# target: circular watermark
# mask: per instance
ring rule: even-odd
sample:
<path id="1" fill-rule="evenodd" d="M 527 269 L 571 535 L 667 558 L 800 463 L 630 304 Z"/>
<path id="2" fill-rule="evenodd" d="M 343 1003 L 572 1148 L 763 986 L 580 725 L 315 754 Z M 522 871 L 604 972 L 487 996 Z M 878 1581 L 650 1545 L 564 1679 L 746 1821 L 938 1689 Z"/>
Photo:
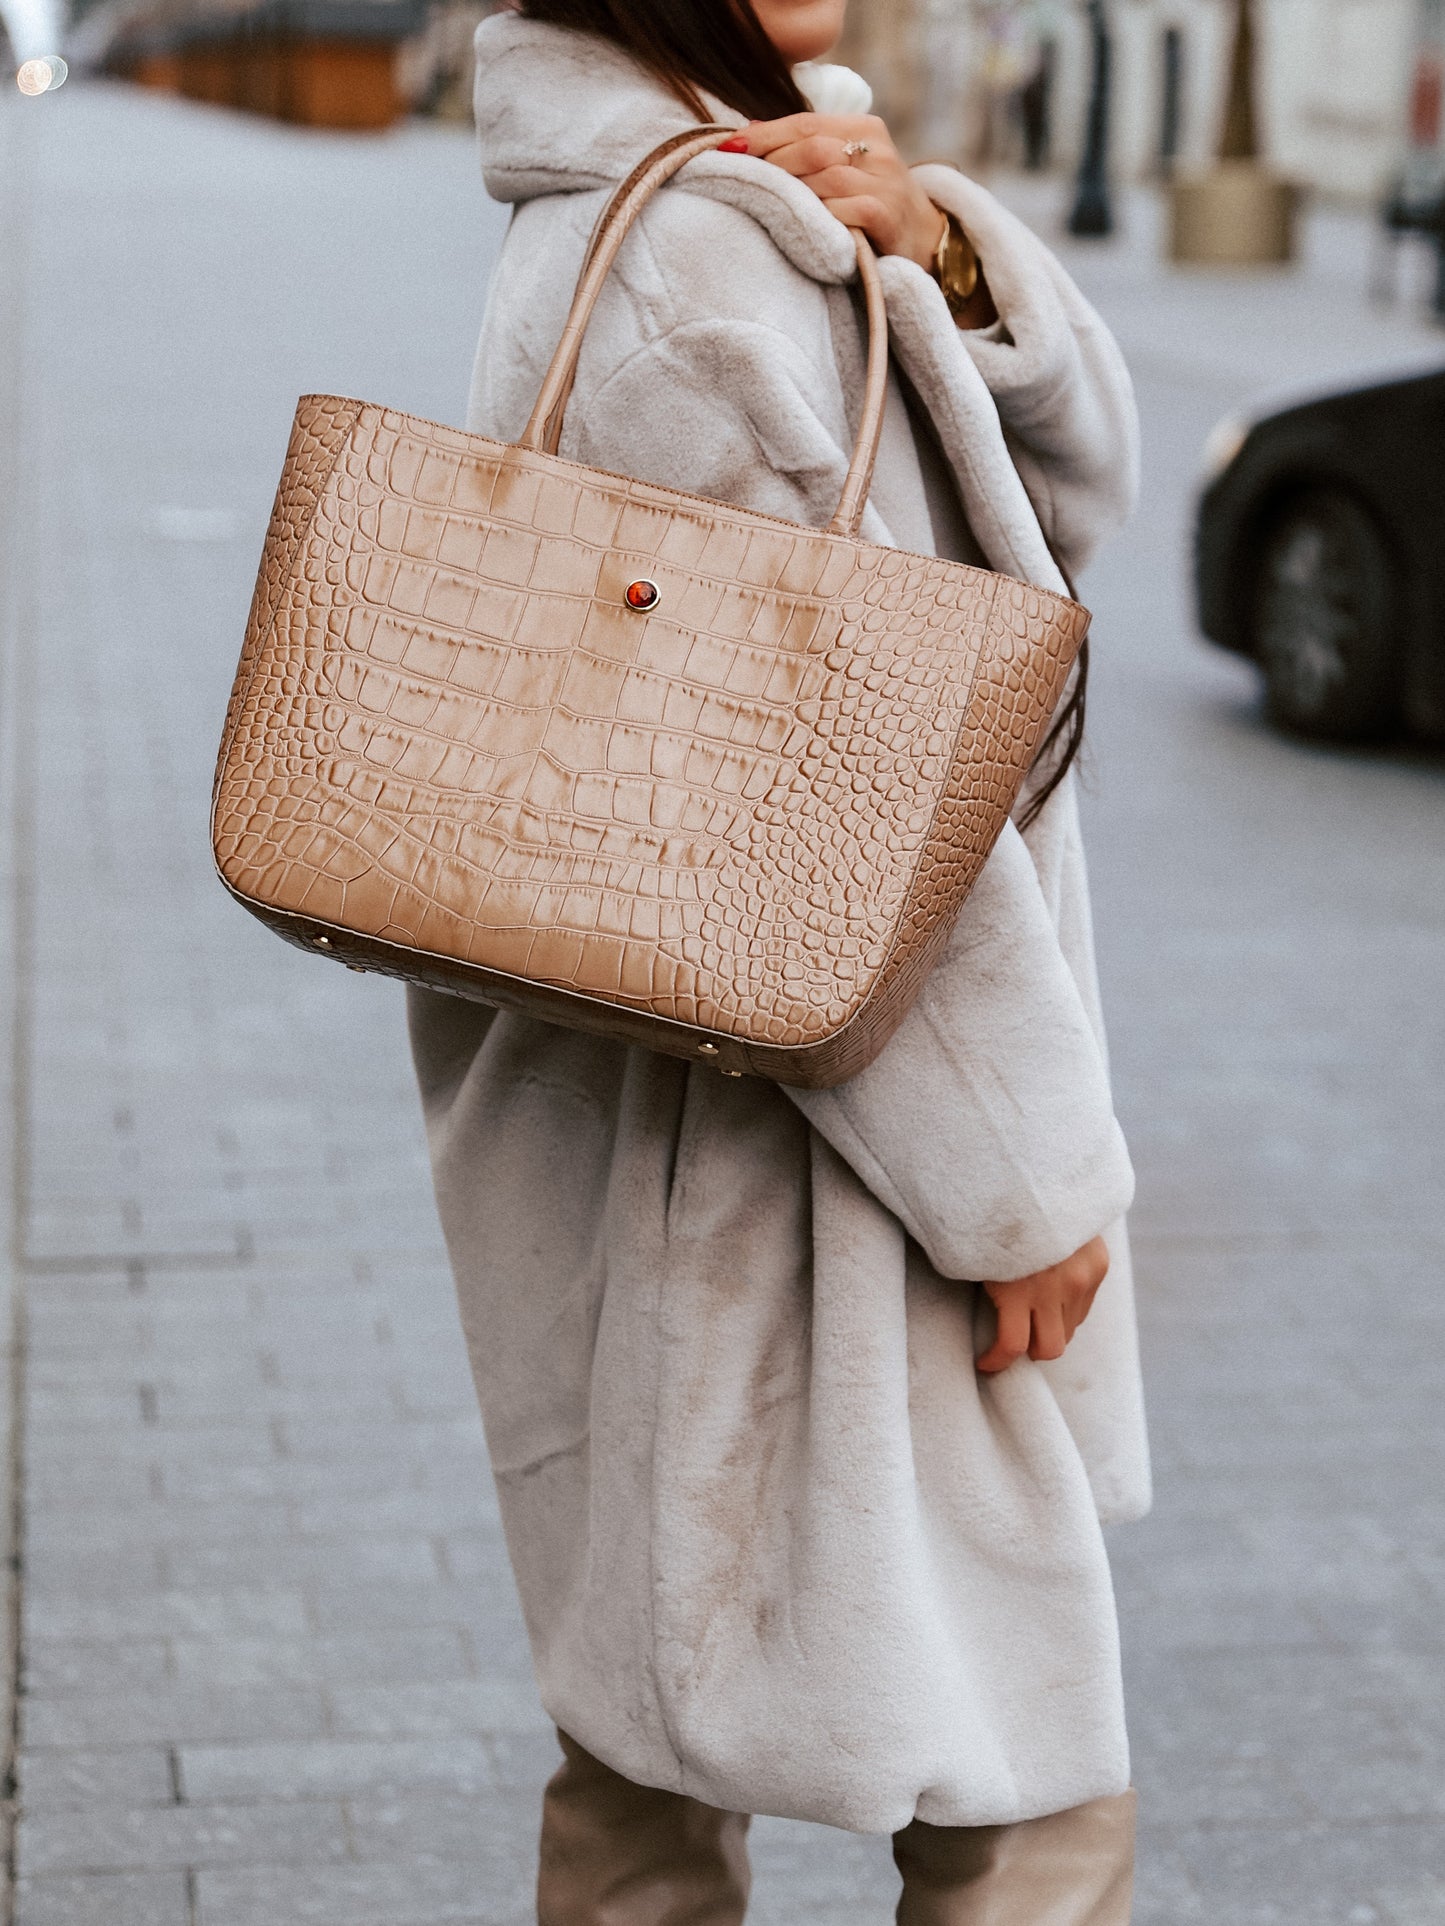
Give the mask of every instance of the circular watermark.
<path id="1" fill-rule="evenodd" d="M 16 85 L 24 95 L 37 96 L 56 89 L 64 83 L 68 73 L 67 63 L 58 54 L 27 59 L 16 71 Z"/>

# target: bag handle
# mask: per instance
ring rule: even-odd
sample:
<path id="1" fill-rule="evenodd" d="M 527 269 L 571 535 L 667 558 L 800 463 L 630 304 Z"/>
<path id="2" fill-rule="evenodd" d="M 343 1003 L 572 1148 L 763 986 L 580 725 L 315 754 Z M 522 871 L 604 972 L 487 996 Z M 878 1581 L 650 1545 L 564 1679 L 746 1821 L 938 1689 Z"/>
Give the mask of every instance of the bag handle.
<path id="1" fill-rule="evenodd" d="M 557 454 L 566 406 L 574 384 L 583 338 L 603 285 L 629 230 L 654 194 L 692 159 L 716 148 L 738 130 L 714 125 L 675 134 L 649 152 L 614 192 L 599 221 L 580 276 L 564 329 L 519 445 L 542 453 Z M 885 304 L 876 255 L 861 229 L 852 229 L 870 329 L 865 390 L 857 437 L 836 513 L 829 525 L 829 532 L 856 538 L 868 498 L 882 429 L 887 380 L 888 330 Z"/>

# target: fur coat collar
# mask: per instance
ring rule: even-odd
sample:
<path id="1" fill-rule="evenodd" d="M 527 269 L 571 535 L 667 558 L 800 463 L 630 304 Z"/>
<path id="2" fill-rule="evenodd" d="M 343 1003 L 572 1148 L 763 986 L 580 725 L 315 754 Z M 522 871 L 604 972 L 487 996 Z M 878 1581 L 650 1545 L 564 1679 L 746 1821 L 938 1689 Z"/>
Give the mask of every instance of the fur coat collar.
<path id="1" fill-rule="evenodd" d="M 947 166 L 931 165 L 915 170 L 932 198 L 960 217 L 984 260 L 1001 321 L 994 329 L 960 336 L 932 279 L 908 260 L 882 261 L 894 356 L 915 386 L 935 398 L 934 424 L 971 527 L 990 566 L 1058 592 L 1079 571 L 1104 534 L 1125 519 L 1138 492 L 1138 438 L 1129 377 L 1111 335 L 1041 241 L 983 188 Z M 500 12 L 478 28 L 474 108 L 485 185 L 492 198 L 519 208 L 544 196 L 593 194 L 616 185 L 651 146 L 695 123 L 681 101 L 608 42 Z M 675 188 L 739 210 L 764 230 L 792 267 L 824 288 L 843 289 L 857 276 L 852 237 L 809 190 L 778 167 L 746 155 L 712 153 L 690 163 Z M 719 124 L 742 125 L 741 115 L 711 99 L 708 108 Z M 819 93 L 836 91 L 829 77 L 849 70 L 825 68 L 813 78 Z M 1126 398 L 1123 407 L 1100 406 L 1101 396 Z M 1092 455 L 1085 468 L 1076 457 L 1085 445 Z"/>

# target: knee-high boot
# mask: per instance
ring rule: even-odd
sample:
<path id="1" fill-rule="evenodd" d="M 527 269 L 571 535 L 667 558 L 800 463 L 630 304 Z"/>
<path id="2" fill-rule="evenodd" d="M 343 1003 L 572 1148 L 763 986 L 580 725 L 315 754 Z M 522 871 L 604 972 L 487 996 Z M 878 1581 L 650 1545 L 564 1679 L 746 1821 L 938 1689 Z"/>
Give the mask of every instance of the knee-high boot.
<path id="1" fill-rule="evenodd" d="M 1132 1902 L 1136 1797 L 1133 1791 L 1031 1821 L 991 1827 L 935 1827 L 916 1821 L 894 1836 L 894 1857 L 904 1882 L 897 1913 L 898 1926 L 1128 1926 Z"/>
<path id="2" fill-rule="evenodd" d="M 715 1809 L 683 1795 L 635 1785 L 599 1761 L 564 1733 L 558 1733 L 565 1759 L 548 1785 L 544 1799 L 538 1890 L 538 1926 L 741 1926 L 751 1885 L 746 1846 L 747 1817 Z"/>

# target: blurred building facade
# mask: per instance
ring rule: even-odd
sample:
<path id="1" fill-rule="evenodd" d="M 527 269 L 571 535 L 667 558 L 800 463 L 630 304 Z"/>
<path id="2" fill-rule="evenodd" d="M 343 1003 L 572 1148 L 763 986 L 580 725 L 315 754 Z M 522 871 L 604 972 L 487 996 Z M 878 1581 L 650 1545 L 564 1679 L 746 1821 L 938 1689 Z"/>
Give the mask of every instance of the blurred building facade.
<path id="1" fill-rule="evenodd" d="M 470 90 L 470 35 L 479 16 L 504 0 L 69 0 L 66 53 L 84 65 L 106 65 L 152 84 L 316 124 L 383 125 L 409 109 L 466 117 Z M 851 0 L 843 57 L 870 77 L 880 106 L 910 153 L 950 158 L 982 172 L 994 164 L 1070 169 L 1079 157 L 1092 66 L 1087 0 Z M 1445 0 L 1251 0 L 1256 27 L 1258 120 L 1265 157 L 1279 173 L 1332 196 L 1371 201 L 1402 171 L 1411 119 L 1425 106 L 1415 62 L 1421 33 L 1445 34 Z M 1110 129 L 1110 171 L 1123 181 L 1208 166 L 1219 144 L 1239 0 L 1103 0 L 1113 48 Z M 50 10 L 59 18 L 63 0 L 0 0 L 0 17 Z M 1432 110 L 1440 121 L 1445 55 L 1442 42 Z"/>
<path id="2" fill-rule="evenodd" d="M 947 155 L 977 166 L 995 162 L 1068 167 L 1077 158 L 1090 74 L 1088 25 L 1082 0 L 851 0 L 847 56 L 874 81 L 881 107 L 915 153 Z M 1263 145 L 1278 170 L 1330 195 L 1373 199 L 1399 168 L 1409 113 L 1412 63 L 1422 10 L 1420 0 L 1254 0 L 1258 47 L 1258 103 Z M 1119 178 L 1136 179 L 1209 163 L 1219 139 L 1238 0 L 1106 0 L 1113 50 L 1111 162 Z"/>
<path id="3" fill-rule="evenodd" d="M 71 59 L 151 88 L 304 126 L 356 131 L 385 129 L 419 104 L 408 83 L 418 50 L 427 46 L 430 15 L 426 0 L 76 0 L 66 48 Z"/>

